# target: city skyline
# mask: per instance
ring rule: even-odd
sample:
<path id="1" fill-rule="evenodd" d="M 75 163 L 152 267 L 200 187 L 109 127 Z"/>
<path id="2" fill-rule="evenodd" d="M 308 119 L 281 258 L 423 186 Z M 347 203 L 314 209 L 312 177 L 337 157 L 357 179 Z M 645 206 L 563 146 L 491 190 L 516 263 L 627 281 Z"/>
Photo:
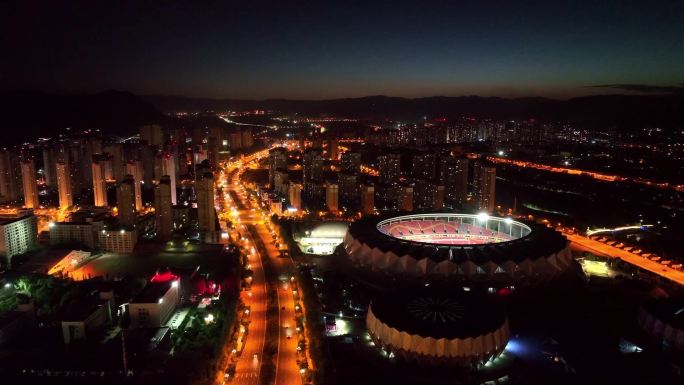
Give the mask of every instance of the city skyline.
<path id="1" fill-rule="evenodd" d="M 91 93 L 109 89 L 124 89 L 142 95 L 156 94 L 243 99 L 321 99 L 383 95 L 409 97 L 473 95 L 511 97 L 539 96 L 565 99 L 576 96 L 615 93 L 681 93 L 683 79 L 678 69 L 684 65 L 684 26 L 678 21 L 684 10 L 681 3 L 666 1 L 646 3 L 640 2 L 516 3 L 506 2 L 450 4 L 443 1 L 426 6 L 416 2 L 397 4 L 389 2 L 330 4 L 303 3 L 295 5 L 274 3 L 247 4 L 227 3 L 200 8 L 173 1 L 162 4 L 74 4 L 62 7 L 41 6 L 37 3 L 3 4 L 3 50 L 15 53 L 8 57 L 2 88 L 39 90 L 62 93 Z"/>
<path id="2" fill-rule="evenodd" d="M 684 1 L 482 1 L 186 2 L 181 0 L 53 3 L 31 0 L 0 3 L 0 48 L 4 54 L 0 74 L 0 126 L 4 128 L 0 161 L 0 373 L 4 384 L 287 385 L 683 384 L 684 377 L 684 154 Z"/>

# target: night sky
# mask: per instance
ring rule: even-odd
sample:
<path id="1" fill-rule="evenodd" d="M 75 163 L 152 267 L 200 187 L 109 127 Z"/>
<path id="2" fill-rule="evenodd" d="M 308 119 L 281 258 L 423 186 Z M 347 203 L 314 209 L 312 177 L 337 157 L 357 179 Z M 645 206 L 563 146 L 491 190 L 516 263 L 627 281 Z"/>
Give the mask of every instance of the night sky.
<path id="1" fill-rule="evenodd" d="M 475 1 L 369 2 L 364 1 L 316 2 L 292 1 L 266 2 L 245 0 L 238 2 L 188 2 L 162 1 L 104 2 L 58 2 L 69 4 L 58 8 L 54 2 L 0 1 L 0 26 L 3 57 L 0 61 L 0 88 L 78 93 L 117 89 L 139 93 L 213 97 L 318 99 L 378 95 L 414 97 L 440 95 L 546 96 L 560 98 L 601 93 L 627 92 L 631 89 L 648 90 L 680 86 L 684 81 L 684 1 Z"/>

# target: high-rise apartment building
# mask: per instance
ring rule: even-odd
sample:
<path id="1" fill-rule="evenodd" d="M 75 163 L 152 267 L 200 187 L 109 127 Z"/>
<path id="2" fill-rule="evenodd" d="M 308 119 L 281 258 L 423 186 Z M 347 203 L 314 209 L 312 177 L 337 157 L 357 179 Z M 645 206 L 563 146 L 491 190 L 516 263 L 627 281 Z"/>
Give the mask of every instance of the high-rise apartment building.
<path id="1" fill-rule="evenodd" d="M 138 160 L 132 160 L 126 163 L 126 174 L 131 175 L 134 181 L 135 207 L 137 211 L 143 210 L 142 197 L 142 185 L 144 174 L 142 162 Z"/>
<path id="2" fill-rule="evenodd" d="M 400 163 L 400 154 L 386 154 L 378 156 L 379 172 L 379 179 L 381 183 L 386 184 L 393 184 L 398 182 L 401 174 Z"/>
<path id="3" fill-rule="evenodd" d="M 158 237 L 163 240 L 169 239 L 172 237 L 173 227 L 173 212 L 171 198 L 171 181 L 168 176 L 164 176 L 154 187 L 154 197 L 155 219 L 155 223 Z"/>
<path id="4" fill-rule="evenodd" d="M 55 187 L 57 183 L 56 170 L 56 153 L 55 148 L 51 147 L 45 147 L 42 152 L 43 158 L 43 174 L 45 178 L 45 182 L 46 186 L 51 187 Z"/>
<path id="5" fill-rule="evenodd" d="M 374 202 L 375 189 L 373 185 L 362 184 L 360 187 L 360 194 L 361 210 L 362 214 L 366 215 L 370 215 L 374 214 L 375 207 Z"/>
<path id="6" fill-rule="evenodd" d="M 287 157 L 285 148 L 279 147 L 273 149 L 269 151 L 269 159 L 268 157 L 269 165 L 269 185 L 272 189 L 275 184 L 275 177 L 276 171 L 283 170 L 287 170 Z"/>
<path id="7" fill-rule="evenodd" d="M 29 208 L 39 208 L 39 199 L 38 194 L 36 174 L 34 162 L 32 159 L 21 162 L 22 181 L 24 196 L 24 207 Z"/>
<path id="8" fill-rule="evenodd" d="M 303 152 L 302 160 L 303 166 L 302 168 L 303 172 L 303 181 L 305 193 L 311 196 L 313 185 L 317 182 L 323 181 L 324 160 L 317 149 L 308 149 Z"/>
<path id="9" fill-rule="evenodd" d="M 205 172 L 200 179 L 196 180 L 195 185 L 196 189 L 198 220 L 198 225 L 199 231 L 205 235 L 205 239 L 211 239 L 216 230 L 216 220 L 214 202 L 214 180 L 212 172 Z"/>
<path id="10" fill-rule="evenodd" d="M 440 185 L 426 180 L 418 179 L 415 181 L 414 192 L 414 207 L 421 210 L 438 210 L 444 208 L 444 197 L 445 189 L 443 185 Z"/>
<path id="11" fill-rule="evenodd" d="M 275 171 L 274 178 L 273 190 L 277 195 L 285 196 L 288 192 L 289 175 L 287 170 L 280 169 Z"/>
<path id="12" fill-rule="evenodd" d="M 246 128 L 241 131 L 242 147 L 245 148 L 249 148 L 253 146 L 253 139 L 252 132 L 250 128 Z"/>
<path id="13" fill-rule="evenodd" d="M 137 214 L 135 206 L 135 182 L 132 175 L 125 175 L 122 181 L 118 184 L 116 192 L 117 198 L 117 204 L 119 223 L 126 228 L 132 228 L 136 226 L 137 222 Z"/>
<path id="14" fill-rule="evenodd" d="M 105 176 L 105 162 L 98 157 L 93 157 L 91 172 L 93 184 L 94 206 L 99 207 L 105 207 L 108 205 L 107 200 L 107 184 Z"/>
<path id="15" fill-rule="evenodd" d="M 345 204 L 351 204 L 355 206 L 358 204 L 358 181 L 356 175 L 343 173 L 338 173 L 338 181 L 340 201 L 341 201 Z"/>
<path id="16" fill-rule="evenodd" d="M 434 153 L 420 153 L 414 155 L 412 161 L 412 173 L 413 177 L 419 179 L 430 180 L 434 179 L 435 175 L 436 158 Z"/>
<path id="17" fill-rule="evenodd" d="M 302 202 L 301 195 L 303 186 L 298 183 L 294 183 L 290 182 L 288 185 L 288 199 L 291 207 L 298 209 L 296 210 L 301 210 L 302 206 Z"/>
<path id="18" fill-rule="evenodd" d="M 65 209 L 69 207 L 73 206 L 73 201 L 70 168 L 68 163 L 60 161 L 56 163 L 56 167 L 55 168 L 56 172 L 57 184 L 59 200 L 59 205 L 60 209 Z"/>
<path id="19" fill-rule="evenodd" d="M 170 183 L 171 201 L 173 205 L 177 205 L 176 178 L 176 158 L 169 153 L 165 153 L 161 155 L 161 166 L 162 176 L 169 176 Z"/>
<path id="20" fill-rule="evenodd" d="M 329 212 L 335 212 L 339 211 L 339 188 L 337 184 L 333 183 L 327 183 L 325 191 L 326 201 L 326 205 Z"/>
<path id="21" fill-rule="evenodd" d="M 339 140 L 336 138 L 330 138 L 327 142 L 327 154 L 329 159 L 332 160 L 338 160 L 339 158 Z"/>
<path id="22" fill-rule="evenodd" d="M 360 173 L 361 161 L 361 153 L 357 152 L 352 152 L 348 151 L 341 154 L 341 167 L 343 172 L 350 174 L 357 175 Z"/>
<path id="23" fill-rule="evenodd" d="M 413 186 L 407 185 L 402 185 L 398 187 L 398 196 L 397 194 L 398 202 L 398 209 L 402 211 L 414 211 L 414 190 Z"/>
<path id="24" fill-rule="evenodd" d="M 145 142 L 148 146 L 162 146 L 164 143 L 164 134 L 160 125 L 152 124 L 150 125 L 144 125 L 140 127 L 140 135 L 141 141 Z"/>
<path id="25" fill-rule="evenodd" d="M 126 174 L 125 173 L 124 161 L 125 161 L 124 153 L 122 144 L 118 143 L 107 144 L 104 148 L 105 153 L 106 153 L 111 161 L 112 173 L 112 179 L 119 181 L 123 179 Z"/>
<path id="26" fill-rule="evenodd" d="M 19 163 L 19 160 L 15 153 L 5 150 L 0 150 L 0 201 L 14 201 L 19 199 L 21 191 L 22 179 Z"/>
<path id="27" fill-rule="evenodd" d="M 477 209 L 489 212 L 493 212 L 495 208 L 495 195 L 496 173 L 496 168 L 492 165 L 479 161 L 474 164 L 473 171 L 473 187 L 475 202 Z"/>
<path id="28" fill-rule="evenodd" d="M 6 216 L 4 215 L 0 216 L 0 256 L 5 258 L 5 265 L 10 269 L 13 256 L 25 253 L 37 246 L 37 220 L 30 210 L 26 211 L 21 211 L 17 214 Z"/>
<path id="29" fill-rule="evenodd" d="M 468 186 L 468 176 L 469 160 L 465 158 L 458 158 L 451 156 L 447 156 L 440 159 L 439 182 L 444 185 L 445 193 L 445 204 L 452 208 L 463 207 L 467 200 Z"/>

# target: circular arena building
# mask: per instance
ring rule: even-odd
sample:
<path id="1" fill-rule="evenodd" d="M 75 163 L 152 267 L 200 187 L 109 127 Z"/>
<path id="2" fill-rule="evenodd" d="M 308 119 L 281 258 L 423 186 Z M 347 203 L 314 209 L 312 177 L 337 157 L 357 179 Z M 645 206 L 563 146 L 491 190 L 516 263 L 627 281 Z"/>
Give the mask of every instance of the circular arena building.
<path id="1" fill-rule="evenodd" d="M 490 297 L 467 292 L 451 293 L 446 290 L 426 290 L 391 292 L 379 296 L 371 302 L 366 319 L 366 326 L 374 342 L 389 353 L 420 364 L 451 365 L 474 368 L 503 353 L 510 336 L 507 318 L 500 306 Z"/>
<path id="2" fill-rule="evenodd" d="M 638 324 L 655 340 L 662 346 L 671 349 L 684 352 L 684 297 L 672 297 L 651 300 L 645 303 L 641 308 L 638 314 Z"/>
<path id="3" fill-rule="evenodd" d="M 364 217 L 351 224 L 343 242 L 346 251 L 354 264 L 369 267 L 373 270 L 412 275 L 426 275 L 461 276 L 468 279 L 500 279 L 504 280 L 529 278 L 546 279 L 555 276 L 570 266 L 573 260 L 568 241 L 562 234 L 549 227 L 534 223 L 527 224 L 507 218 L 494 217 L 482 214 L 429 213 L 397 216 L 374 216 Z"/>

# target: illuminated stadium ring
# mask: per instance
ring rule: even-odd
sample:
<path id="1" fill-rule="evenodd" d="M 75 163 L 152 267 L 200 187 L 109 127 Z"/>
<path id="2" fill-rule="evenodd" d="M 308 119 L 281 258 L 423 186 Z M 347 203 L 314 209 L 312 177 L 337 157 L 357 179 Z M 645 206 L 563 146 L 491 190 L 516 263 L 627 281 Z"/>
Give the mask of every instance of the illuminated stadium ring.
<path id="1" fill-rule="evenodd" d="M 485 214 L 417 214 L 390 218 L 380 221 L 377 225 L 377 229 L 385 234 L 399 239 L 431 244 L 450 245 L 459 245 L 497 243 L 508 241 L 526 236 L 531 232 L 530 227 L 520 222 L 514 221 L 510 218 L 491 217 Z M 482 226 L 486 224 L 486 228 Z"/>
<path id="2" fill-rule="evenodd" d="M 420 363 L 476 367 L 499 355 L 504 349 L 510 337 L 509 327 L 506 315 L 493 296 L 431 287 L 427 289 L 393 291 L 379 295 L 371 302 L 366 318 L 366 326 L 375 343 L 389 353 Z"/>
<path id="3" fill-rule="evenodd" d="M 369 267 L 374 270 L 419 275 L 453 275 L 476 279 L 509 278 L 550 278 L 563 271 L 572 264 L 572 256 L 567 239 L 560 233 L 549 227 L 534 223 L 524 223 L 507 218 L 494 217 L 483 214 L 427 213 L 398 216 L 374 216 L 364 217 L 352 223 L 344 239 L 344 247 L 353 262 L 357 265 Z"/>

